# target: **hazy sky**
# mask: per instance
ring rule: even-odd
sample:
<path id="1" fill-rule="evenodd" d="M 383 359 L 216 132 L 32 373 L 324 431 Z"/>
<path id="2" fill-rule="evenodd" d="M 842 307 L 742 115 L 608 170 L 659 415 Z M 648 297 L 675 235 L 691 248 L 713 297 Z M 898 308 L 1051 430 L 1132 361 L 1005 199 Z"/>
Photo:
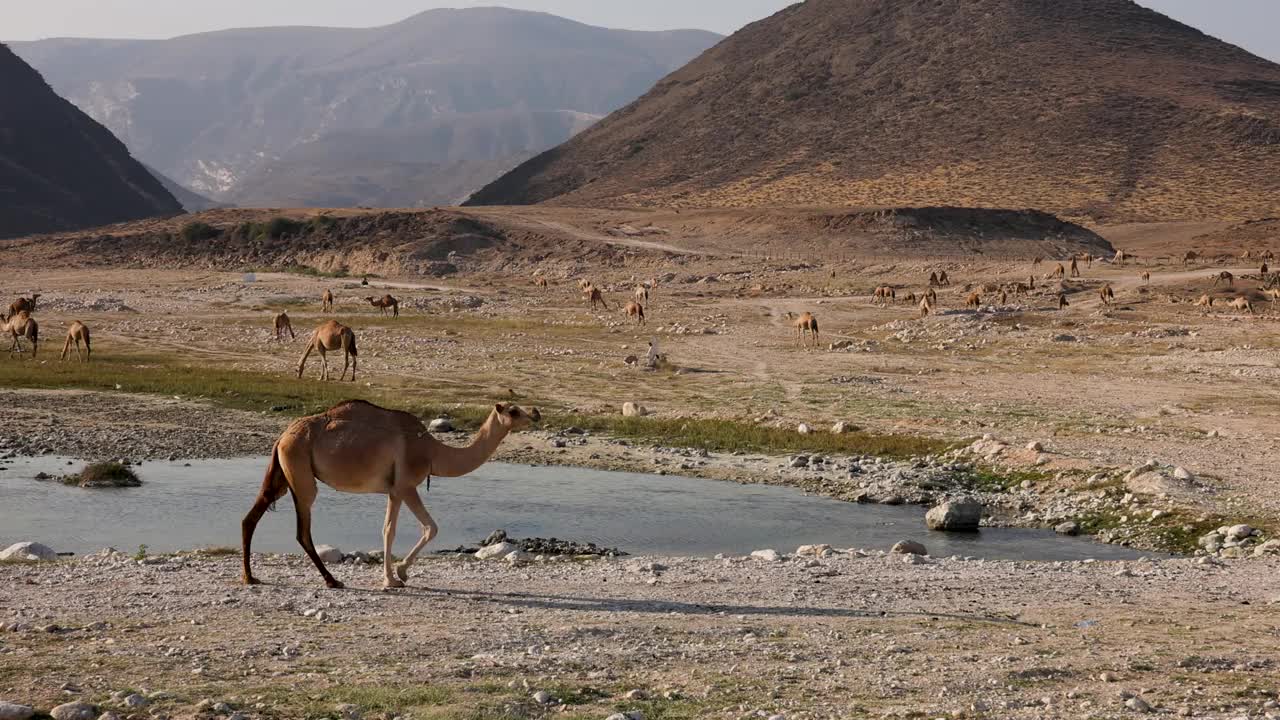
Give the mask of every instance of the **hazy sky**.
<path id="1" fill-rule="evenodd" d="M 549 12 L 596 25 L 636 29 L 702 28 L 727 34 L 753 20 L 762 18 L 790 4 L 790 0 L 508 0 L 504 1 L 372 0 L 361 2 L 353 0 L 0 0 L 0 39 L 23 40 L 51 37 L 167 37 L 216 29 L 278 25 L 369 26 L 387 24 L 429 8 L 498 5 Z M 1280 63 L 1280 0 L 1139 0 L 1141 3 Z"/>

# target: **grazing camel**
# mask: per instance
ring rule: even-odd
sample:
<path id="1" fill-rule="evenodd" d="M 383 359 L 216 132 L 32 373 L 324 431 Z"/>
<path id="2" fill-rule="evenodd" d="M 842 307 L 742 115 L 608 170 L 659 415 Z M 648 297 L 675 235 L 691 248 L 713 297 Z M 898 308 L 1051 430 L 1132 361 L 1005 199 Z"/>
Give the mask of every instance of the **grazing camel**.
<path id="1" fill-rule="evenodd" d="M 329 373 L 326 352 L 342 350 L 344 354 L 344 367 L 340 380 L 344 379 L 349 366 L 352 376 L 351 381 L 355 382 L 356 378 L 358 353 L 354 332 L 349 328 L 333 320 L 324 323 L 314 331 L 298 366 L 297 374 L 300 379 L 310 354 L 314 351 L 320 354 L 322 366 L 321 381 L 328 381 Z"/>
<path id="2" fill-rule="evenodd" d="M 910 292 L 904 299 L 903 303 L 913 305 L 917 303 L 919 299 L 914 292 Z"/>
<path id="3" fill-rule="evenodd" d="M 819 328 L 815 317 L 810 312 L 806 312 L 793 320 L 793 325 L 796 329 L 802 347 L 806 347 L 809 334 L 812 332 L 814 347 L 817 347 L 819 343 Z"/>
<path id="4" fill-rule="evenodd" d="M 1184 267 L 1190 263 L 1199 260 L 1200 256 L 1196 251 L 1192 250 L 1193 251 L 1187 251 L 1183 257 L 1182 264 Z"/>
<path id="5" fill-rule="evenodd" d="M 1066 275 L 1066 270 L 1064 266 L 1060 262 L 1050 276 L 1052 278 L 1065 279 Z"/>
<path id="6" fill-rule="evenodd" d="M 79 321 L 74 321 L 69 328 L 60 360 L 67 360 L 73 344 L 78 362 L 87 362 L 91 360 L 91 341 L 89 328 Z M 81 347 L 82 343 L 86 352 L 81 356 Z"/>
<path id="7" fill-rule="evenodd" d="M 1269 272 L 1269 265 L 1265 262 L 1263 262 L 1260 268 L 1260 275 L 1266 276 Z"/>
<path id="8" fill-rule="evenodd" d="M 1210 275 L 1213 282 L 1213 286 L 1216 287 L 1221 282 L 1225 282 L 1229 288 L 1234 286 L 1234 275 L 1228 271 L 1223 271 L 1214 275 Z"/>
<path id="9" fill-rule="evenodd" d="M 1099 290 L 1099 295 L 1101 300 L 1105 306 L 1109 306 L 1114 302 L 1115 296 L 1111 285 L 1107 284 Z"/>
<path id="10" fill-rule="evenodd" d="M 1194 305 L 1198 307 L 1212 308 L 1214 304 L 1214 298 L 1208 294 L 1202 294 L 1202 296 L 1198 299 Z"/>
<path id="11" fill-rule="evenodd" d="M 11 334 L 13 343 L 9 353 L 21 352 L 20 339 L 25 338 L 32 344 L 32 358 L 34 359 L 38 353 L 39 327 L 37 322 L 31 318 L 29 312 L 23 311 L 7 316 L 0 315 L 0 332 L 7 332 Z"/>
<path id="12" fill-rule="evenodd" d="M 326 289 L 322 297 L 322 312 L 328 313 L 333 311 L 334 307 L 334 297 L 331 291 Z"/>
<path id="13" fill-rule="evenodd" d="M 378 299 L 371 297 L 364 298 L 373 306 L 380 309 L 380 314 L 385 316 L 389 307 L 391 309 L 393 318 L 398 318 L 399 314 L 398 307 L 399 303 L 397 299 L 388 294 Z"/>
<path id="14" fill-rule="evenodd" d="M 929 297 L 926 296 L 919 304 L 920 316 L 922 319 L 934 313 L 934 306 Z"/>
<path id="15" fill-rule="evenodd" d="M 633 301 L 626 304 L 625 311 L 628 319 L 635 318 L 638 325 L 645 325 L 646 321 L 644 307 L 638 302 Z"/>
<path id="16" fill-rule="evenodd" d="M 1070 277 L 1074 278 L 1078 278 L 1082 275 L 1079 270 L 1077 261 L 1076 257 L 1072 257 L 1070 265 Z"/>
<path id="17" fill-rule="evenodd" d="M 1146 285 L 1150 285 L 1151 275 L 1149 271 L 1144 271 L 1140 277 L 1144 280 Z"/>
<path id="18" fill-rule="evenodd" d="M 31 298 L 20 297 L 11 304 L 9 310 L 9 316 L 14 316 L 21 312 L 34 313 L 36 309 L 36 304 L 38 300 L 43 295 L 39 294 L 34 294 Z"/>
<path id="19" fill-rule="evenodd" d="M 291 339 L 297 338 L 292 328 L 290 319 L 286 312 L 280 312 L 274 319 L 274 323 L 275 341 L 283 342 L 286 331 Z"/>
<path id="20" fill-rule="evenodd" d="M 541 288 L 549 288 L 549 283 L 547 279 L 543 277 L 537 277 L 534 281 L 534 286 Z"/>
<path id="21" fill-rule="evenodd" d="M 896 292 L 892 287 L 886 286 L 880 286 L 882 287 L 877 287 L 873 295 L 873 302 L 887 304 L 896 299 Z"/>
<path id="22" fill-rule="evenodd" d="M 1127 261 L 1133 258 L 1133 256 L 1127 254 L 1121 250 L 1117 250 L 1117 251 L 1112 262 L 1118 263 L 1123 268 L 1126 264 Z"/>
<path id="23" fill-rule="evenodd" d="M 287 492 L 293 493 L 299 543 L 331 589 L 340 589 L 344 585 L 330 574 L 314 547 L 311 531 L 311 510 L 317 495 L 317 480 L 341 492 L 388 495 L 383 532 L 384 586 L 402 587 L 419 552 L 437 535 L 438 528 L 422 501 L 417 488 L 431 477 L 462 477 L 484 465 L 507 435 L 541 421 L 537 408 L 527 412 L 515 405 L 497 404 L 468 448 L 447 446 L 431 436 L 424 424 L 412 414 L 384 409 L 363 401 L 346 401 L 320 414 L 294 421 L 276 442 L 260 493 L 242 523 L 243 583 L 250 585 L 260 584 L 251 571 L 251 541 L 260 518 Z M 401 504 L 406 505 L 421 524 L 422 535 L 411 551 L 398 565 L 393 565 L 392 547 Z"/>
<path id="24" fill-rule="evenodd" d="M 649 289 L 643 285 L 638 285 L 634 291 L 634 297 L 637 303 L 644 305 L 649 304 Z"/>
<path id="25" fill-rule="evenodd" d="M 1250 300 L 1246 297 L 1241 296 L 1234 299 L 1228 306 L 1239 311 L 1247 311 L 1250 315 L 1254 314 L 1254 309 Z"/>
<path id="26" fill-rule="evenodd" d="M 1065 293 L 1060 292 L 1057 297 L 1058 297 L 1058 310 L 1060 311 L 1065 309 L 1070 306 L 1068 299 Z"/>
<path id="27" fill-rule="evenodd" d="M 606 311 L 609 309 L 607 304 L 600 289 L 593 286 L 588 286 L 584 293 L 585 298 L 589 303 L 592 310 L 596 309 L 597 304 L 603 307 Z"/>
<path id="28" fill-rule="evenodd" d="M 970 308 L 979 308 L 982 303 L 982 298 L 980 292 L 973 292 L 966 298 L 966 306 Z"/>

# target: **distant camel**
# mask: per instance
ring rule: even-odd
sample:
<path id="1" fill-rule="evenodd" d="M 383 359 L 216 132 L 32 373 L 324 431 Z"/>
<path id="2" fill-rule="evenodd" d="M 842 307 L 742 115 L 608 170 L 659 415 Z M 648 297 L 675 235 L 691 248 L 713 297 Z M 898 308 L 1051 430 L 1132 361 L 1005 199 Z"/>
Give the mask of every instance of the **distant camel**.
<path id="1" fill-rule="evenodd" d="M 1260 256 L 1261 259 L 1269 261 L 1274 260 L 1275 256 L 1273 252 L 1269 249 L 1262 252 Z"/>
<path id="2" fill-rule="evenodd" d="M 1029 295 L 1031 288 L 1027 284 L 1018 282 L 1020 283 L 1013 283 L 1012 286 L 1015 296 L 1020 296 Z"/>
<path id="3" fill-rule="evenodd" d="M 929 278 L 928 283 L 930 287 L 935 287 L 939 285 L 939 277 L 937 272 L 932 272 Z"/>
<path id="4" fill-rule="evenodd" d="M 364 298 L 373 306 L 380 309 L 380 314 L 385 316 L 389 307 L 391 309 L 393 318 L 399 318 L 398 303 L 397 299 L 388 294 L 378 299 L 371 297 Z"/>
<path id="5" fill-rule="evenodd" d="M 947 271 L 940 271 L 939 276 L 939 285 L 944 286 L 950 286 L 951 284 Z"/>
<path id="6" fill-rule="evenodd" d="M 1109 306 L 1114 302 L 1115 296 L 1111 285 L 1107 284 L 1099 290 L 1099 295 L 1101 300 L 1105 306 Z"/>
<path id="7" fill-rule="evenodd" d="M 887 304 L 896 299 L 896 292 L 892 287 L 886 286 L 880 286 L 882 287 L 877 287 L 873 295 L 873 300 L 874 302 Z"/>
<path id="8" fill-rule="evenodd" d="M 1086 253 L 1082 256 L 1086 261 L 1087 267 L 1091 268 L 1093 258 L 1091 253 Z"/>
<path id="9" fill-rule="evenodd" d="M 812 333 L 815 348 L 819 343 L 819 331 L 818 324 L 815 317 L 810 312 L 806 312 L 793 320 L 793 325 L 796 329 L 802 347 L 806 346 L 809 334 Z"/>
<path id="10" fill-rule="evenodd" d="M 43 295 L 39 294 L 33 294 L 31 298 L 20 297 L 10 305 L 9 312 L 10 317 L 22 312 L 34 313 L 36 309 L 37 300 Z"/>
<path id="11" fill-rule="evenodd" d="M 1234 287 L 1234 275 L 1228 271 L 1223 271 L 1210 277 L 1213 279 L 1213 286 L 1216 287 L 1221 282 L 1225 282 L 1228 287 Z"/>
<path id="12" fill-rule="evenodd" d="M 333 311 L 334 307 L 334 297 L 331 291 L 326 289 L 322 297 L 322 312 L 328 313 Z"/>
<path id="13" fill-rule="evenodd" d="M 929 301 L 931 305 L 936 306 L 937 302 L 937 295 L 933 288 L 930 288 L 925 295 L 925 299 Z"/>
<path id="14" fill-rule="evenodd" d="M 594 284 L 590 280 L 584 279 L 579 279 L 577 283 L 581 291 L 585 294 L 590 288 L 594 287 Z"/>
<path id="15" fill-rule="evenodd" d="M 1183 257 L 1182 264 L 1184 267 L 1190 263 L 1195 262 L 1200 258 L 1199 254 L 1193 250 L 1191 251 L 1187 251 Z"/>
<path id="16" fill-rule="evenodd" d="M 634 297 L 637 303 L 644 305 L 649 304 L 649 289 L 643 285 L 639 285 L 635 288 Z"/>
<path id="17" fill-rule="evenodd" d="M 1214 304 L 1214 298 L 1208 294 L 1203 294 L 1196 302 L 1194 305 L 1198 307 L 1212 308 Z"/>
<path id="18" fill-rule="evenodd" d="M 1070 267 L 1070 277 L 1077 278 L 1081 276 L 1078 266 L 1077 259 L 1074 257 L 1072 257 Z"/>
<path id="19" fill-rule="evenodd" d="M 1008 301 L 1008 294 L 1006 290 L 1002 288 L 1000 292 L 1000 305 L 1007 305 Z"/>
<path id="20" fill-rule="evenodd" d="M 1068 299 L 1065 293 L 1060 292 L 1057 297 L 1058 299 L 1058 310 L 1063 310 L 1070 306 Z"/>
<path id="21" fill-rule="evenodd" d="M 1028 276 L 1028 287 L 1032 290 L 1036 289 L 1035 279 L 1034 275 Z"/>
<path id="22" fill-rule="evenodd" d="M 537 277 L 534 281 L 534 286 L 541 288 L 545 288 L 549 287 L 549 281 L 544 277 Z"/>
<path id="23" fill-rule="evenodd" d="M 590 285 L 584 292 L 587 300 L 590 304 L 591 309 L 594 310 L 598 304 L 603 307 L 606 311 L 609 309 L 600 289 Z"/>
<path id="24" fill-rule="evenodd" d="M 1240 260 L 1248 260 L 1252 258 L 1252 252 L 1249 250 L 1245 250 L 1239 257 Z"/>
<path id="25" fill-rule="evenodd" d="M 934 308 L 933 304 L 927 296 L 919 303 L 920 318 L 924 318 L 934 313 Z"/>
<path id="26" fill-rule="evenodd" d="M 1265 262 L 1263 262 L 1260 269 L 1260 274 L 1264 276 L 1269 273 L 1269 265 Z"/>
<path id="27" fill-rule="evenodd" d="M 316 551 L 311 534 L 312 507 L 317 495 L 317 479 L 340 492 L 388 495 L 383 532 L 383 559 L 385 587 L 402 587 L 418 555 L 439 530 L 422 501 L 417 488 L 431 477 L 463 477 L 487 462 L 507 435 L 541 421 L 537 408 L 527 412 L 514 405 L 496 404 L 468 448 L 449 447 L 434 438 L 420 419 L 411 414 L 384 409 L 363 401 L 346 401 L 320 414 L 294 421 L 276 441 L 259 495 L 242 522 L 242 582 L 251 585 L 259 584 L 251 570 L 251 543 L 256 527 L 265 513 L 287 493 L 293 494 L 299 543 L 321 574 L 328 588 L 340 589 L 344 585 L 330 574 Z M 397 566 L 391 550 L 401 504 L 406 505 L 422 525 L 420 539 Z"/>
<path id="28" fill-rule="evenodd" d="M 1150 285 L 1151 275 L 1149 271 L 1144 271 L 1140 277 L 1144 280 L 1147 285 Z"/>
<path id="29" fill-rule="evenodd" d="M 1234 299 L 1228 306 L 1239 311 L 1247 311 L 1250 315 L 1254 314 L 1254 309 L 1252 303 L 1248 298 L 1242 296 Z"/>
<path id="30" fill-rule="evenodd" d="M 1035 257 L 1032 263 L 1033 267 L 1039 267 L 1043 262 L 1045 258 L 1037 256 L 1039 257 Z"/>
<path id="31" fill-rule="evenodd" d="M 79 321 L 74 321 L 69 328 L 61 355 L 62 361 L 67 359 L 73 344 L 78 361 L 87 362 L 91 359 L 91 341 L 89 328 Z M 81 346 L 83 342 L 85 354 L 81 356 Z"/>
<path id="32" fill-rule="evenodd" d="M 275 340 L 279 342 L 283 341 L 286 331 L 291 339 L 296 338 L 291 325 L 291 321 L 286 312 L 280 312 L 274 319 L 274 324 Z"/>
<path id="33" fill-rule="evenodd" d="M 301 378 L 308 358 L 313 351 L 320 353 L 322 366 L 321 381 L 328 380 L 329 374 L 326 352 L 342 350 L 344 354 L 344 367 L 340 380 L 344 379 L 349 366 L 352 376 L 352 383 L 356 381 L 357 361 L 358 353 L 354 334 L 351 329 L 335 321 L 330 320 L 325 322 L 315 330 L 298 365 L 297 376 Z"/>
<path id="34" fill-rule="evenodd" d="M 1056 268 L 1051 275 L 1051 277 L 1060 279 L 1064 279 L 1066 276 L 1066 269 L 1060 262 Z"/>
<path id="35" fill-rule="evenodd" d="M 0 314 L 0 332 L 7 332 L 11 334 L 13 343 L 9 353 L 21 352 L 20 339 L 24 338 L 32 344 L 32 359 L 36 357 L 38 351 L 39 333 L 39 327 L 37 322 L 31 318 L 29 312 L 21 311 L 6 317 Z"/>
<path id="36" fill-rule="evenodd" d="M 973 292 L 966 298 L 966 306 L 970 308 L 979 308 L 982 303 L 982 298 L 980 292 Z"/>
<path id="37" fill-rule="evenodd" d="M 1265 291 L 1265 295 L 1269 297 L 1271 302 L 1280 302 L 1280 289 L 1270 289 Z"/>
<path id="38" fill-rule="evenodd" d="M 917 303 L 919 299 L 914 292 L 910 292 L 903 300 L 904 303 L 913 305 Z"/>
<path id="39" fill-rule="evenodd" d="M 1118 263 L 1120 267 L 1124 267 L 1127 261 L 1133 258 L 1133 256 L 1127 254 L 1121 250 L 1117 250 L 1117 251 L 1112 262 Z"/>
<path id="40" fill-rule="evenodd" d="M 625 310 L 628 319 L 635 318 L 640 326 L 646 324 L 644 307 L 640 303 L 632 301 L 627 303 Z"/>

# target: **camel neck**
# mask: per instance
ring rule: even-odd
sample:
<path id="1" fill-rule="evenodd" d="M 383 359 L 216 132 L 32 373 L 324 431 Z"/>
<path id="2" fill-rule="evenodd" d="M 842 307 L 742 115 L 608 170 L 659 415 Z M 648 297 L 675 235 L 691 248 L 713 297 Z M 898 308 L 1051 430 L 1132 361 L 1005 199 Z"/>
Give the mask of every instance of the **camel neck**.
<path id="1" fill-rule="evenodd" d="M 470 444 L 465 447 L 455 447 L 444 444 L 427 435 L 423 438 L 431 443 L 430 474 L 440 477 L 460 477 L 471 473 L 487 462 L 507 435 L 507 428 L 499 421 L 495 412 L 490 415 Z"/>

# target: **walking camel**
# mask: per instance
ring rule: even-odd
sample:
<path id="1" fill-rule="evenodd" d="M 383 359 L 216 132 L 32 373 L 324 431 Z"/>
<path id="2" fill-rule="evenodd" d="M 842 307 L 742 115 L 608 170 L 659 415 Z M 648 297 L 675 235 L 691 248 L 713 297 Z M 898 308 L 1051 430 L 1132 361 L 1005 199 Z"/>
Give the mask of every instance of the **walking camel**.
<path id="1" fill-rule="evenodd" d="M 356 378 L 358 353 L 354 334 L 351 329 L 335 321 L 330 320 L 325 322 L 315 330 L 308 342 L 307 347 L 298 365 L 297 376 L 301 379 L 307 360 L 313 351 L 320 353 L 322 366 L 321 381 L 328 381 L 329 373 L 326 352 L 342 350 L 344 354 L 344 366 L 340 381 L 344 379 L 349 366 L 352 376 L 351 381 L 355 382 Z"/>
<path id="2" fill-rule="evenodd" d="M 43 295 L 39 294 L 33 294 L 31 298 L 20 297 L 11 304 L 9 310 L 9 315 L 14 316 L 21 312 L 34 313 L 36 309 L 36 304 L 38 300 Z"/>
<path id="3" fill-rule="evenodd" d="M 949 278 L 948 273 L 944 270 L 945 271 L 940 271 L 939 276 L 938 284 L 941 286 L 950 286 L 951 282 Z"/>
<path id="4" fill-rule="evenodd" d="M 320 414 L 292 422 L 276 442 L 260 493 L 242 523 L 243 583 L 251 585 L 260 584 L 251 571 L 251 541 L 261 517 L 288 492 L 292 494 L 297 522 L 297 540 L 320 573 L 329 588 L 340 589 L 345 586 L 330 574 L 314 547 L 311 530 L 311 510 L 317 495 L 317 480 L 341 492 L 388 495 L 383 531 L 384 585 L 389 588 L 404 586 L 409 570 L 424 547 L 436 536 L 439 528 L 422 501 L 417 488 L 432 477 L 459 477 L 469 474 L 487 462 L 507 435 L 541 421 L 540 412 L 535 408 L 527 412 L 514 405 L 496 404 L 469 447 L 453 447 L 436 440 L 417 417 L 359 401 L 346 401 Z M 392 547 L 401 505 L 407 506 L 422 526 L 421 538 L 399 564 L 393 566 Z"/>
<path id="5" fill-rule="evenodd" d="M 982 295 L 978 292 L 973 292 L 967 297 L 966 302 L 967 307 L 976 309 L 980 307 L 982 303 Z"/>
<path id="6" fill-rule="evenodd" d="M 290 319 L 286 312 L 281 312 L 274 318 L 274 324 L 275 340 L 278 342 L 283 342 L 286 331 L 291 339 L 297 338 L 292 328 Z"/>
<path id="7" fill-rule="evenodd" d="M 638 285 L 634 292 L 634 297 L 637 303 L 643 305 L 647 305 L 649 302 L 649 289 L 643 285 Z"/>
<path id="8" fill-rule="evenodd" d="M 892 287 L 886 286 L 881 286 L 876 288 L 873 294 L 873 302 L 878 303 L 888 304 L 892 301 L 896 300 L 896 292 Z"/>
<path id="9" fill-rule="evenodd" d="M 1145 284 L 1149 286 L 1151 279 L 1151 275 L 1149 271 L 1144 271 L 1140 277 L 1144 280 Z"/>
<path id="10" fill-rule="evenodd" d="M 1073 256 L 1071 260 L 1070 267 L 1070 277 L 1075 278 L 1079 278 L 1081 275 L 1078 265 L 1076 257 Z"/>
<path id="11" fill-rule="evenodd" d="M 938 286 L 939 282 L 939 277 L 937 271 L 931 273 L 928 282 L 929 287 L 934 287 Z"/>
<path id="12" fill-rule="evenodd" d="M 380 314 L 385 316 L 389 307 L 391 309 L 393 318 L 399 318 L 399 312 L 398 307 L 399 303 L 397 299 L 388 294 L 380 298 L 376 299 L 370 296 L 364 299 L 373 306 L 380 309 Z"/>
<path id="13" fill-rule="evenodd" d="M 1184 267 L 1190 263 L 1195 262 L 1199 259 L 1200 255 L 1196 251 L 1192 250 L 1193 251 L 1187 251 L 1183 257 L 1182 264 Z"/>
<path id="14" fill-rule="evenodd" d="M 549 287 L 549 281 L 544 277 L 537 277 L 534 281 L 534 286 L 541 288 L 545 288 Z"/>
<path id="15" fill-rule="evenodd" d="M 1111 285 L 1107 284 L 1099 290 L 1099 295 L 1104 306 L 1109 306 L 1114 302 L 1115 296 Z"/>
<path id="16" fill-rule="evenodd" d="M 1198 307 L 1212 308 L 1214 304 L 1214 298 L 1208 294 L 1203 294 L 1194 305 Z"/>
<path id="17" fill-rule="evenodd" d="M 811 333 L 813 338 L 814 347 L 817 347 L 819 343 L 819 327 L 816 319 L 810 312 L 806 312 L 801 315 L 793 319 L 793 326 L 796 328 L 801 347 L 806 347 L 809 334 Z"/>
<path id="18" fill-rule="evenodd" d="M 32 358 L 34 359 L 38 353 L 39 331 L 39 325 L 26 310 L 11 314 L 7 318 L 0 314 L 0 332 L 6 332 L 10 333 L 13 343 L 10 349 L 10 353 L 21 352 L 20 339 L 25 338 L 32 346 Z"/>
<path id="19" fill-rule="evenodd" d="M 1250 300 L 1246 297 L 1240 296 L 1231 301 L 1229 307 L 1238 311 L 1247 311 L 1248 314 L 1254 314 L 1254 309 Z"/>
<path id="20" fill-rule="evenodd" d="M 69 328 L 60 359 L 65 360 L 69 357 L 70 351 L 74 343 L 77 360 L 81 362 L 87 362 L 91 360 L 91 341 L 89 328 L 79 321 L 74 321 Z M 81 356 L 81 347 L 82 343 L 86 352 Z"/>
<path id="21" fill-rule="evenodd" d="M 638 324 L 644 326 L 646 322 L 644 307 L 639 302 L 631 301 L 625 307 L 625 312 L 629 320 L 635 318 Z"/>
<path id="22" fill-rule="evenodd" d="M 609 308 L 600 289 L 594 286 L 589 284 L 587 288 L 583 291 L 585 298 L 589 303 L 592 310 L 595 310 L 598 303 L 606 312 Z"/>
<path id="23" fill-rule="evenodd" d="M 334 296 L 330 290 L 326 289 L 322 297 L 322 312 L 326 313 L 334 311 Z"/>
<path id="24" fill-rule="evenodd" d="M 1058 301 L 1058 310 L 1060 311 L 1065 309 L 1070 306 L 1068 299 L 1065 292 L 1060 292 L 1057 297 Z"/>
<path id="25" fill-rule="evenodd" d="M 1054 278 L 1064 279 L 1066 276 L 1066 269 L 1060 262 L 1054 271 L 1050 275 L 1049 277 Z"/>
<path id="26" fill-rule="evenodd" d="M 922 319 L 934 313 L 934 306 L 929 297 L 924 297 L 919 304 L 920 316 Z"/>

